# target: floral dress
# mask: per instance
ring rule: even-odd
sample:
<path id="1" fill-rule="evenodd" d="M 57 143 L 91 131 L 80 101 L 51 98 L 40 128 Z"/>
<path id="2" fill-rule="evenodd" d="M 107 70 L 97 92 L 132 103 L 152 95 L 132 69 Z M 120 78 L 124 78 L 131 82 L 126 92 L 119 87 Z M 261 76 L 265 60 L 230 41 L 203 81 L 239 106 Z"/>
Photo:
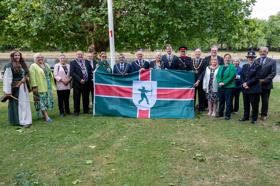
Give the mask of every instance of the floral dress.
<path id="1" fill-rule="evenodd" d="M 217 102 L 218 100 L 218 94 L 217 92 L 213 92 L 213 84 L 214 74 L 216 69 L 211 69 L 210 76 L 209 86 L 208 88 L 209 90 L 207 94 L 206 92 L 206 99 L 210 102 Z"/>
<path id="2" fill-rule="evenodd" d="M 51 74 L 50 69 L 45 67 L 41 69 L 43 69 L 46 75 L 47 85 L 47 92 L 40 92 L 36 95 L 33 96 L 36 97 L 34 100 L 38 100 L 39 101 L 38 103 L 34 103 L 36 110 L 41 110 L 39 111 L 46 110 L 50 110 L 54 108 L 54 102 L 52 94 L 51 79 L 50 80 Z"/>

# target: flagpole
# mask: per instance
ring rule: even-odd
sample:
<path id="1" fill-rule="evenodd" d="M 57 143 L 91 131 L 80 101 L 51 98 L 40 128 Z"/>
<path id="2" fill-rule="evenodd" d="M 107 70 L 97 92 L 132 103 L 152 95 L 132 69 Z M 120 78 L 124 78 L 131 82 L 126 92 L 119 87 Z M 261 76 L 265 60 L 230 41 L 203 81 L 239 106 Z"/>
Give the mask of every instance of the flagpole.
<path id="1" fill-rule="evenodd" d="M 109 30 L 110 46 L 110 51 L 111 63 L 111 67 L 113 70 L 115 63 L 115 51 L 114 36 L 114 32 L 113 15 L 112 4 L 112 0 L 107 0 L 108 8 L 108 14 L 109 26 Z"/>

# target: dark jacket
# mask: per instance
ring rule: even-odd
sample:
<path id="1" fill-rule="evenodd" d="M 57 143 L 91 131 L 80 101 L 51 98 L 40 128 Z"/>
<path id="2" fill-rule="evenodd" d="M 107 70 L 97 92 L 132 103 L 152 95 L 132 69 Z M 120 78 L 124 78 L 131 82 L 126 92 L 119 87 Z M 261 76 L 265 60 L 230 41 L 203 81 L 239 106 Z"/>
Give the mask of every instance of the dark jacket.
<path id="1" fill-rule="evenodd" d="M 140 66 L 138 60 L 133 61 L 131 64 L 131 72 L 139 71 L 141 68 L 148 69 L 149 69 L 149 62 L 142 59 L 143 61 L 142 66 Z"/>
<path id="2" fill-rule="evenodd" d="M 171 66 L 169 66 L 169 61 L 167 57 L 167 53 L 166 55 L 163 55 L 161 60 L 165 62 L 164 63 L 165 68 L 172 69 L 172 67 L 176 58 L 177 58 L 177 56 L 172 54 L 172 59 L 170 59 L 171 61 Z"/>
<path id="3" fill-rule="evenodd" d="M 217 57 L 219 66 L 224 65 L 224 59 L 222 57 L 218 56 Z M 211 55 L 206 57 L 205 58 L 204 60 L 206 61 L 206 63 L 208 67 L 211 59 Z"/>
<path id="4" fill-rule="evenodd" d="M 242 85 L 242 92 L 248 94 L 252 94 L 261 93 L 262 91 L 261 84 L 259 80 L 261 78 L 262 74 L 262 66 L 254 62 L 250 68 L 250 65 L 248 64 L 243 65 L 242 71 L 241 74 L 241 82 L 242 84 L 246 82 L 249 87 L 249 89 L 245 89 Z"/>
<path id="5" fill-rule="evenodd" d="M 77 62 L 76 59 L 70 62 L 70 76 L 72 76 L 73 80 L 72 88 L 84 88 L 85 84 L 87 84 L 89 82 L 91 82 L 92 76 L 92 69 L 90 64 L 88 60 L 84 60 L 88 76 L 86 83 L 81 85 L 80 81 L 83 79 L 83 75 L 82 70 L 80 66 Z"/>
<path id="6" fill-rule="evenodd" d="M 273 79 L 276 75 L 276 68 L 277 70 L 276 60 L 272 59 L 267 57 L 267 59 L 263 65 L 262 66 L 262 75 L 260 79 L 264 79 L 265 81 L 266 82 L 260 85 L 262 85 L 262 89 L 273 89 Z M 257 59 L 256 58 L 254 62 L 258 62 L 256 63 L 260 64 L 260 58 Z"/>
<path id="7" fill-rule="evenodd" d="M 125 62 L 124 63 L 124 71 L 122 72 L 121 70 L 120 63 L 114 65 L 113 72 L 113 74 L 118 74 L 123 75 L 127 73 L 131 73 L 131 65 Z"/>
<path id="8" fill-rule="evenodd" d="M 236 89 L 241 88 L 242 88 L 241 77 L 239 78 L 241 79 L 235 79 L 235 83 L 236 87 L 235 86 Z M 239 65 L 236 69 L 236 75 L 240 75 L 242 71 L 242 69 Z"/>
<path id="9" fill-rule="evenodd" d="M 182 59 L 181 57 L 177 57 L 179 58 L 176 58 L 172 67 L 172 69 L 180 70 L 184 70 L 189 71 L 190 69 L 190 63 L 189 65 L 191 58 L 189 57 L 184 58 L 186 59 Z"/>
<path id="10" fill-rule="evenodd" d="M 151 61 L 150 64 L 150 68 L 156 69 L 156 61 Z M 160 65 L 161 69 L 165 69 L 166 67 L 165 68 L 165 63 L 162 61 L 160 61 L 161 67 Z"/>
<path id="11" fill-rule="evenodd" d="M 205 72 L 206 66 L 207 68 L 206 61 L 200 58 L 199 61 L 199 63 L 197 67 L 195 65 L 195 59 L 193 59 L 189 61 L 190 69 L 191 70 L 195 72 L 196 72 L 197 69 L 198 73 L 194 73 L 195 77 L 195 82 L 198 81 L 200 82 L 197 88 L 202 88 L 203 84 L 203 80 Z"/>

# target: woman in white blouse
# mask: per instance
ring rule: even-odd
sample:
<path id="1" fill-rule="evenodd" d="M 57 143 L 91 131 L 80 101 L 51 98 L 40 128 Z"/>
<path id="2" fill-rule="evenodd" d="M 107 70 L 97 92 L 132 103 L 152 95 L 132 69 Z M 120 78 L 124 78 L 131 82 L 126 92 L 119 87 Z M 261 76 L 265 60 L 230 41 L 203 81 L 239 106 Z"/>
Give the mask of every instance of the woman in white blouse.
<path id="1" fill-rule="evenodd" d="M 59 64 L 58 62 L 54 67 L 54 76 L 56 80 L 57 93 L 58 97 L 59 106 L 60 114 L 61 116 L 65 116 L 64 109 L 65 109 L 66 114 L 72 115 L 71 111 L 70 113 L 69 102 L 69 98 L 70 94 L 71 84 L 72 77 L 70 77 L 70 65 L 66 64 L 66 59 L 65 55 L 62 54 L 58 56 L 59 60 Z"/>

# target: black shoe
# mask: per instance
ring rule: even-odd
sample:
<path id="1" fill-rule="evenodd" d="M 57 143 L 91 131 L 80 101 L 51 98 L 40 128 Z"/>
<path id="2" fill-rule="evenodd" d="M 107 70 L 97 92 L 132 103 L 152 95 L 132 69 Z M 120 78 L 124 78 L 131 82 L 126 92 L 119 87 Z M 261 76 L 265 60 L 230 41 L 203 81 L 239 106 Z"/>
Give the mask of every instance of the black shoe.
<path id="1" fill-rule="evenodd" d="M 70 112 L 68 112 L 65 114 L 72 115 L 74 114 Z"/>
<path id="2" fill-rule="evenodd" d="M 239 121 L 245 121 L 250 119 L 248 118 L 241 118 L 243 119 L 239 119 Z"/>
<path id="3" fill-rule="evenodd" d="M 258 122 L 256 120 L 252 120 L 251 123 L 252 124 L 256 124 Z"/>
<path id="4" fill-rule="evenodd" d="M 77 112 L 74 113 L 75 116 L 79 116 L 79 113 Z"/>
<path id="5" fill-rule="evenodd" d="M 225 117 L 225 120 L 230 120 L 230 117 Z"/>
<path id="6" fill-rule="evenodd" d="M 61 115 L 62 117 L 66 116 L 63 112 Z"/>
<path id="7" fill-rule="evenodd" d="M 93 114 L 93 113 L 89 111 L 86 111 L 83 113 L 88 114 Z"/>
<path id="8" fill-rule="evenodd" d="M 202 114 L 202 113 L 201 109 L 199 112 L 198 110 L 198 114 Z"/>
<path id="9" fill-rule="evenodd" d="M 216 118 L 223 117 L 223 115 L 219 115 L 219 113 L 216 117 L 215 115 Z"/>

